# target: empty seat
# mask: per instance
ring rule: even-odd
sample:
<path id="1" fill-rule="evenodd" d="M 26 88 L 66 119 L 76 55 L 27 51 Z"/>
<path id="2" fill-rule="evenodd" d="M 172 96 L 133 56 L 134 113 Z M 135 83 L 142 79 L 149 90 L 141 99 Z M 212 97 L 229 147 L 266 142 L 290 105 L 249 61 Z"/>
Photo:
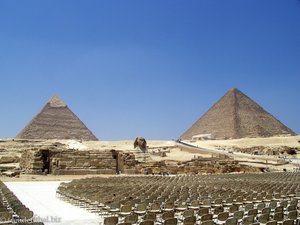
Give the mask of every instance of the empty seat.
<path id="1" fill-rule="evenodd" d="M 127 216 L 126 216 L 124 221 L 125 223 L 136 224 L 138 220 L 138 215 L 136 214 L 131 214 Z"/>
<path id="2" fill-rule="evenodd" d="M 266 224 L 270 219 L 270 214 L 268 213 L 264 213 L 266 214 L 262 214 L 258 216 L 258 222 L 262 224 Z"/>
<path id="3" fill-rule="evenodd" d="M 155 202 L 151 204 L 149 209 L 148 212 L 158 213 L 161 212 L 160 204 L 157 202 Z"/>
<path id="4" fill-rule="evenodd" d="M 274 212 L 273 220 L 277 220 L 275 221 L 279 222 L 284 220 L 284 213 L 282 212 L 276 212 L 275 214 Z"/>
<path id="5" fill-rule="evenodd" d="M 192 202 L 191 200 L 190 206 L 189 204 L 188 208 L 196 210 L 197 209 L 199 209 L 199 205 L 200 205 L 198 200 L 193 200 Z"/>
<path id="6" fill-rule="evenodd" d="M 238 219 L 233 217 L 234 218 L 229 218 L 225 221 L 225 225 L 237 225 L 238 223 Z"/>
<path id="7" fill-rule="evenodd" d="M 143 220 L 150 220 L 155 221 L 156 219 L 156 213 L 147 212 L 143 217 Z"/>
<path id="8" fill-rule="evenodd" d="M 256 218 L 257 213 L 258 215 L 258 210 L 256 209 L 250 209 L 247 213 L 247 215 L 254 215 Z"/>
<path id="9" fill-rule="evenodd" d="M 184 217 L 183 224 L 186 225 L 194 225 L 196 222 L 196 216 L 190 216 L 185 218 Z"/>
<path id="10" fill-rule="evenodd" d="M 288 219 L 295 220 L 298 218 L 298 211 L 297 210 L 293 210 L 293 211 L 288 212 L 287 217 Z"/>
<path id="11" fill-rule="evenodd" d="M 215 221 L 216 224 L 221 224 L 225 223 L 225 222 L 229 217 L 229 212 L 221 212 L 223 213 L 219 213 L 216 220 Z"/>
<path id="12" fill-rule="evenodd" d="M 265 224 L 268 225 L 277 225 L 277 221 L 269 221 Z M 286 225 L 288 225 L 287 223 Z"/>
<path id="13" fill-rule="evenodd" d="M 288 219 L 286 220 L 284 220 L 282 224 L 283 225 L 294 225 L 294 220 Z"/>
<path id="14" fill-rule="evenodd" d="M 164 221 L 168 219 L 173 218 L 175 213 L 173 212 L 175 211 L 167 211 L 169 212 L 165 212 L 161 215 L 161 219 Z"/>
<path id="15" fill-rule="evenodd" d="M 120 216 L 126 216 L 131 214 L 132 207 L 129 203 L 128 205 L 125 205 L 121 206 L 120 211 L 118 214 Z"/>
<path id="16" fill-rule="evenodd" d="M 140 222 L 139 225 L 154 225 L 154 221 L 152 220 L 144 220 Z"/>
<path id="17" fill-rule="evenodd" d="M 198 215 L 201 216 L 209 214 L 209 208 L 201 208 L 200 210 L 199 208 Z"/>
<path id="18" fill-rule="evenodd" d="M 243 225 L 250 225 L 254 223 L 254 221 L 255 217 L 252 215 L 248 216 L 243 217 L 242 221 Z"/>
<path id="19" fill-rule="evenodd" d="M 165 211 L 173 211 L 174 209 L 174 203 L 172 202 L 167 202 L 163 205 L 162 210 Z"/>
<path id="20" fill-rule="evenodd" d="M 204 221 L 200 224 L 203 225 L 214 225 L 215 224 L 214 221 L 210 220 L 206 220 L 208 221 Z"/>
<path id="21" fill-rule="evenodd" d="M 240 223 L 241 223 L 243 219 L 244 215 L 244 211 L 242 210 L 238 211 L 237 211 L 233 213 L 233 217 L 239 220 L 237 221 Z"/>
<path id="22" fill-rule="evenodd" d="M 104 225 L 116 225 L 118 222 L 118 217 L 116 216 L 112 216 L 104 218 Z"/>
<path id="23" fill-rule="evenodd" d="M 177 218 L 168 218 L 170 219 L 166 219 L 163 224 L 166 225 L 177 225 Z"/>
<path id="24" fill-rule="evenodd" d="M 213 215 L 211 214 L 205 214 L 207 215 L 203 215 L 200 217 L 200 221 L 202 222 L 206 221 L 211 220 L 213 219 Z"/>

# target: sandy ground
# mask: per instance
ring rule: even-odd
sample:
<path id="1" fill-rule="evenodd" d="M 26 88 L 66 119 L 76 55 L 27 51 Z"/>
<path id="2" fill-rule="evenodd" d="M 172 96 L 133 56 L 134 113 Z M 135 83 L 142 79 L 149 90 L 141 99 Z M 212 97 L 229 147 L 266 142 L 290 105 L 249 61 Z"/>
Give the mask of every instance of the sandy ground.
<path id="1" fill-rule="evenodd" d="M 300 141 L 300 135 L 295 135 L 297 136 L 276 137 L 262 138 L 247 138 L 228 140 L 209 140 L 193 142 L 193 144 L 196 144 L 202 147 L 215 148 L 218 146 L 232 146 L 243 147 L 264 146 L 276 147 L 278 146 L 299 147 L 300 147 L 300 143 L 297 141 Z"/>
<path id="2" fill-rule="evenodd" d="M 209 157 L 212 155 L 205 152 L 202 152 L 198 150 L 194 150 L 185 149 L 177 147 L 178 144 L 174 141 L 170 140 L 147 140 L 148 151 L 152 160 L 156 161 L 167 160 L 186 161 L 190 160 L 196 156 L 205 157 Z M 96 150 L 114 149 L 128 151 L 135 151 L 133 146 L 134 140 L 124 140 L 122 141 L 94 141 L 82 142 L 83 145 L 87 146 L 88 149 L 98 149 Z M 152 154 L 153 150 L 157 152 L 158 149 L 166 152 L 166 157 L 162 157 Z M 164 150 L 169 149 L 166 151 Z"/>
<path id="3" fill-rule="evenodd" d="M 104 149 L 109 149 L 128 150 L 133 150 L 134 148 L 133 143 L 134 145 L 134 140 L 123 140 L 119 141 L 83 141 L 82 143 L 90 149 L 95 149 L 99 150 Z M 172 147 L 176 145 L 176 142 L 169 140 L 147 140 L 147 146 L 150 148 L 148 149 L 155 148 Z"/>
<path id="4" fill-rule="evenodd" d="M 207 152 L 202 152 L 198 150 L 194 151 L 195 152 L 190 151 L 182 150 L 179 148 L 173 148 L 175 149 L 171 149 L 169 153 L 168 152 L 166 157 L 162 157 L 153 155 L 151 155 L 152 160 L 157 161 L 165 160 L 178 161 L 188 161 L 196 157 L 202 157 L 204 158 L 211 157 L 211 154 L 205 153 Z"/>
<path id="5" fill-rule="evenodd" d="M 24 204 L 33 211 L 36 219 L 43 221 L 45 225 L 84 225 L 98 225 L 104 219 L 98 216 L 78 207 L 72 205 L 57 198 L 56 195 L 56 190 L 59 185 L 62 181 L 49 181 L 47 182 L 5 182 L 9 189 L 13 191 L 14 193 L 22 202 Z"/>
<path id="6" fill-rule="evenodd" d="M 216 150 L 220 147 L 224 147 L 224 149 L 228 149 L 232 146 L 244 147 L 263 146 L 278 147 L 279 146 L 300 147 L 300 135 L 295 136 L 289 136 L 262 138 L 248 138 L 229 140 L 209 140 L 203 141 L 191 142 L 193 145 L 213 150 Z M 203 157 L 211 157 L 211 154 L 216 152 L 203 151 L 199 150 L 185 149 L 178 147 L 178 145 L 175 141 L 169 140 L 148 140 L 147 142 L 148 150 L 152 159 L 157 161 L 158 160 L 169 160 L 186 161 L 198 156 Z M 129 150 L 133 150 L 133 140 L 126 140 L 122 141 L 107 141 L 83 142 L 82 144 L 86 145 L 90 149 L 112 149 Z M 161 157 L 150 154 L 154 150 L 161 149 L 162 151 L 167 148 L 171 151 L 167 153 L 167 157 Z M 219 154 L 226 153 L 226 151 L 218 151 Z"/>
<path id="7" fill-rule="evenodd" d="M 187 161 L 197 157 L 211 157 L 213 153 L 215 156 L 224 154 L 237 160 L 245 161 L 253 161 L 253 155 L 249 154 L 241 154 L 237 152 L 233 154 L 228 154 L 232 146 L 243 147 L 265 146 L 276 147 L 280 146 L 299 147 L 300 149 L 300 135 L 295 136 L 276 137 L 264 138 L 249 138 L 230 140 L 211 140 L 192 142 L 189 143 L 204 149 L 191 148 L 180 145 L 176 142 L 172 140 L 147 140 L 148 151 L 152 160 L 157 161 L 165 160 L 176 161 Z M 108 141 L 86 141 L 80 142 L 73 140 L 53 140 L 72 146 L 76 149 L 83 151 L 87 149 L 100 151 L 113 149 L 134 152 L 134 145 L 133 147 L 134 140 Z M 26 177 L 21 178 L 29 181 L 40 180 L 56 180 L 61 178 L 56 177 L 44 176 L 37 177 L 29 175 Z M 20 149 L 17 147 L 23 143 L 20 142 L 0 142 L 1 145 L 10 145 L 16 149 Z M 268 156 L 255 156 L 256 158 L 266 162 L 266 160 L 277 160 L 278 158 L 261 159 Z M 155 152 L 165 152 L 167 156 L 162 157 L 152 153 Z M 293 168 L 293 164 L 288 167 Z M 298 163 L 298 167 L 300 164 L 300 159 Z M 46 145 L 49 141 L 45 141 Z M 24 143 L 28 145 L 32 143 Z M 220 148 L 224 149 L 226 150 L 220 150 Z M 274 167 L 275 169 L 280 167 Z M 14 178 L 17 180 L 20 178 Z M 300 156 L 299 152 L 298 157 Z"/>
<path id="8" fill-rule="evenodd" d="M 262 138 L 248 138 L 229 140 L 207 140 L 192 142 L 186 142 L 195 146 L 205 148 L 217 152 L 224 153 L 229 156 L 233 157 L 235 160 L 244 161 L 249 161 L 249 163 L 242 163 L 243 164 L 253 166 L 261 167 L 263 165 L 259 163 L 250 163 L 252 161 L 257 161 L 273 163 L 280 158 L 277 156 L 269 156 L 265 155 L 257 156 L 242 153 L 234 152 L 230 152 L 233 154 L 228 154 L 228 150 L 230 150 L 230 147 L 234 146 L 242 148 L 261 146 L 277 147 L 282 146 L 295 147 L 300 148 L 300 134 L 295 136 L 276 137 Z M 299 160 L 297 164 L 275 165 L 268 165 L 271 171 L 282 171 L 285 169 L 292 172 L 295 168 L 299 167 Z M 300 154 L 299 151 L 297 156 L 292 156 L 296 158 L 299 158 Z M 220 150 L 220 147 L 225 149 L 227 150 Z"/>
<path id="9" fill-rule="evenodd" d="M 300 143 L 297 141 L 300 141 L 300 134 L 295 136 L 283 136 L 264 138 L 247 138 L 227 140 L 209 140 L 193 142 L 193 144 L 198 144 L 199 146 L 212 148 L 218 146 L 237 146 L 242 147 L 265 146 L 283 146 L 296 147 L 300 147 Z M 90 149 L 115 149 L 126 150 L 133 149 L 134 140 L 125 140 L 121 141 L 94 141 L 82 142 L 82 144 L 87 146 Z M 170 140 L 147 140 L 147 145 L 150 150 L 154 148 L 174 147 L 178 144 L 174 141 Z"/>

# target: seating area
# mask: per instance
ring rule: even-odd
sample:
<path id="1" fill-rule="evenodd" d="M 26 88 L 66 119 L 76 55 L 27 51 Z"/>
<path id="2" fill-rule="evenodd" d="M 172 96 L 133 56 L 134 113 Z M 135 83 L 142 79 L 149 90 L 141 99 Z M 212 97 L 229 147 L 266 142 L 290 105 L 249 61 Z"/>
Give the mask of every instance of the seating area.
<path id="1" fill-rule="evenodd" d="M 0 182 L 0 224 L 11 225 L 9 224 L 26 225 L 43 225 L 43 223 L 39 222 L 34 222 L 34 216 L 33 212 L 20 202 L 18 198 L 14 195 L 14 193 L 9 190 L 5 184 L 1 181 Z"/>
<path id="2" fill-rule="evenodd" d="M 194 224 L 205 225 L 216 224 L 235 225 L 240 224 L 293 225 L 299 223 L 300 173 L 265 173 L 263 174 L 238 174 L 204 175 L 158 176 L 118 176 L 106 178 L 97 177 L 74 180 L 69 183 L 62 183 L 57 190 L 57 196 L 63 200 L 104 217 L 104 225 L 129 225 L 133 224 L 148 225 L 158 224 L 171 225 L 181 224 L 188 225 Z"/>

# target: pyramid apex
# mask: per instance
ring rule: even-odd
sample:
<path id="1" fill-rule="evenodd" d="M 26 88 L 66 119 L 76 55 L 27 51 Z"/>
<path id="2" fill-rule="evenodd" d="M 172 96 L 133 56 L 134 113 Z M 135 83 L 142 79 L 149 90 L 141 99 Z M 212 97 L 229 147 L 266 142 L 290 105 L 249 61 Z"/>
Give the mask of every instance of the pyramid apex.
<path id="1" fill-rule="evenodd" d="M 238 88 L 234 87 L 230 89 L 229 92 L 241 92 Z"/>
<path id="2" fill-rule="evenodd" d="M 62 99 L 57 95 L 55 95 L 49 100 L 48 104 L 49 103 L 51 107 L 65 107 L 66 105 Z"/>
<path id="3" fill-rule="evenodd" d="M 231 95 L 236 96 L 246 96 L 244 93 L 237 88 L 233 87 L 235 88 L 231 88 L 225 95 L 226 95 L 233 96 Z"/>

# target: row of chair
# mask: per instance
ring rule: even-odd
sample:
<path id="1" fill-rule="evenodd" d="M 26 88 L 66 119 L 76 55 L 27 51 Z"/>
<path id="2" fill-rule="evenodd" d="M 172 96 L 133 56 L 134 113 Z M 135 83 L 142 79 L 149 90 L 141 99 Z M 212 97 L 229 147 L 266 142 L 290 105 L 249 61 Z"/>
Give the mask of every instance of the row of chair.
<path id="1" fill-rule="evenodd" d="M 245 224 L 249 221 L 255 223 L 282 222 L 287 221 L 295 223 L 299 214 L 298 199 L 300 199 L 300 174 L 296 173 L 269 173 L 265 174 L 239 174 L 205 175 L 159 176 L 120 176 L 105 178 L 100 177 L 83 179 L 61 184 L 57 191 L 58 196 L 64 200 L 93 212 L 109 217 L 118 217 L 118 223 L 128 222 L 125 218 L 128 216 L 134 217 L 138 216 L 138 223 L 146 221 L 144 216 L 154 212 L 156 215 L 154 223 L 163 222 L 162 215 L 167 212 L 173 212 L 178 223 L 188 223 L 184 219 L 198 223 L 202 223 L 206 221 L 220 222 L 229 224 L 235 222 Z M 193 210 L 193 215 L 189 214 L 191 218 L 185 216 L 187 210 Z M 202 215 L 204 210 L 208 210 L 206 214 Z"/>

